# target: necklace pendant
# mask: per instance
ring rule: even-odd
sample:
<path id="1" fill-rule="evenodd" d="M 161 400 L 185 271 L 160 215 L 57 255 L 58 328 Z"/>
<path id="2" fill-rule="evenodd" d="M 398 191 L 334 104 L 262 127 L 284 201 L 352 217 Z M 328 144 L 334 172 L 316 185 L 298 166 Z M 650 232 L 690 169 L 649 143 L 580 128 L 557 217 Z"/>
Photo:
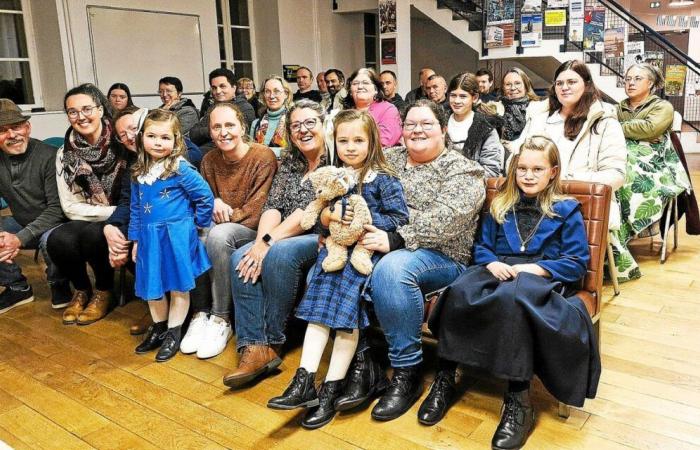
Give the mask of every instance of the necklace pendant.
<path id="1" fill-rule="evenodd" d="M 521 252 L 525 252 L 525 246 L 523 245 L 521 245 L 520 250 Z"/>

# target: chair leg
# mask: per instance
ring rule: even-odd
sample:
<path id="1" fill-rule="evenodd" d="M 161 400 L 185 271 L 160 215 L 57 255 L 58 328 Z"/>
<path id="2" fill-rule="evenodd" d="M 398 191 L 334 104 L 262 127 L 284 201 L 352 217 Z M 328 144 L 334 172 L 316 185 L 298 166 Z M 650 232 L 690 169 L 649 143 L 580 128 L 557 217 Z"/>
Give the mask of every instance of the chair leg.
<path id="1" fill-rule="evenodd" d="M 619 295 L 620 293 L 617 270 L 614 263 L 614 256 L 610 240 L 608 240 L 607 247 L 607 253 L 609 273 L 613 284 L 614 292 L 615 296 Z"/>
<path id="2" fill-rule="evenodd" d="M 671 211 L 673 207 L 672 201 L 669 205 L 669 210 L 667 215 L 666 215 L 664 227 L 664 233 L 662 242 L 662 246 L 660 258 L 660 263 L 663 264 L 666 262 L 667 251 L 668 233 L 670 227 Z"/>
<path id="3" fill-rule="evenodd" d="M 559 403 L 558 410 L 558 414 L 560 418 L 568 419 L 570 416 L 570 406 L 564 403 L 560 402 Z"/>
<path id="4" fill-rule="evenodd" d="M 674 245 L 673 249 L 676 250 L 678 245 L 678 238 L 679 234 L 678 227 L 678 198 L 677 196 L 673 198 L 673 202 L 674 224 Z"/>

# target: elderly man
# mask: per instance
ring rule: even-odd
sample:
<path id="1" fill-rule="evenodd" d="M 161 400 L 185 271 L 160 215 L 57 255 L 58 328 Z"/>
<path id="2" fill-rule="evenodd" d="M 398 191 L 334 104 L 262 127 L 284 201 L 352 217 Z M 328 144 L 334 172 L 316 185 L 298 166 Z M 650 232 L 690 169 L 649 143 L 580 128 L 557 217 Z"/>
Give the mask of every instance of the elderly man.
<path id="1" fill-rule="evenodd" d="M 0 192 L 12 211 L 13 216 L 3 216 L 0 225 L 0 284 L 6 288 L 0 295 L 0 314 L 15 307 L 33 301 L 33 292 L 15 259 L 21 249 L 41 249 L 47 266 L 46 272 L 51 291 L 52 308 L 62 308 L 68 304 L 72 296 L 68 282 L 59 273 L 46 252 L 46 242 L 51 231 L 65 220 L 58 196 L 55 163 L 56 149 L 30 137 L 31 125 L 27 117 L 22 115 L 21 111 L 10 99 L 0 99 Z"/>
<path id="2" fill-rule="evenodd" d="M 297 92 L 293 94 L 293 100 L 296 101 L 304 98 L 312 100 L 319 103 L 322 101 L 322 97 L 319 91 L 312 89 L 312 86 L 314 78 L 313 74 L 308 67 L 302 66 L 297 69 L 296 74 L 296 82 L 299 88 Z"/>
<path id="3" fill-rule="evenodd" d="M 436 72 L 432 69 L 427 67 L 423 67 L 419 72 L 419 79 L 420 85 L 408 93 L 405 100 L 409 105 L 419 99 L 428 98 L 427 89 L 427 85 L 429 77 L 433 76 Z"/>
<path id="4" fill-rule="evenodd" d="M 443 107 L 445 112 L 449 115 L 451 110 L 447 96 L 447 87 L 446 80 L 440 75 L 434 74 L 428 78 L 427 87 L 426 89 L 429 99 Z"/>
<path id="5" fill-rule="evenodd" d="M 385 98 L 393 104 L 399 111 L 403 111 L 406 106 L 406 102 L 402 99 L 401 95 L 396 92 L 398 85 L 396 75 L 392 70 L 384 70 L 380 75 L 380 80 Z"/>

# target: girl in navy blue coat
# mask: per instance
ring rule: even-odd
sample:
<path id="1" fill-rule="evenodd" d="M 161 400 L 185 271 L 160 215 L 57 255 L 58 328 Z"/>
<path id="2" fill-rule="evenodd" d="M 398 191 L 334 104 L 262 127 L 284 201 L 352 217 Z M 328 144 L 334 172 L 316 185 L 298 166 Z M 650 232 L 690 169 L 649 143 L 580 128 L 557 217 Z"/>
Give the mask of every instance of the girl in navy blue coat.
<path id="1" fill-rule="evenodd" d="M 594 398 L 600 371 L 600 364 L 589 315 L 582 301 L 573 296 L 586 273 L 589 255 L 585 226 L 578 201 L 562 194 L 559 176 L 559 156 L 557 146 L 548 138 L 535 136 L 526 140 L 511 162 L 506 180 L 493 200 L 482 224 L 481 233 L 474 250 L 474 264 L 447 289 L 429 323 L 438 340 L 439 369 L 430 392 L 419 411 L 419 421 L 431 425 L 439 421 L 455 398 L 455 370 L 458 363 L 481 370 L 509 381 L 501 420 L 492 441 L 493 449 L 521 448 L 534 425 L 534 414 L 528 391 L 531 378 L 537 374 L 551 393 L 562 402 L 580 406 L 586 397 Z"/>

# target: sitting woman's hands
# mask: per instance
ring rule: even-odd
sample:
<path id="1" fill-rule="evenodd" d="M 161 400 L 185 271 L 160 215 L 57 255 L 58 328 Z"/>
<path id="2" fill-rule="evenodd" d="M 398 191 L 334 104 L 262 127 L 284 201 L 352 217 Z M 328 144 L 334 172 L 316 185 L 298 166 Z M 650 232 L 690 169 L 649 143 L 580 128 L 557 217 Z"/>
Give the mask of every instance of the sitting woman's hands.
<path id="1" fill-rule="evenodd" d="M 324 227 L 328 228 L 332 221 L 338 222 L 342 222 L 343 225 L 349 225 L 352 221 L 354 217 L 354 210 L 352 206 L 348 204 L 345 209 L 345 213 L 341 218 L 342 206 L 341 200 L 335 203 L 332 213 L 330 207 L 327 207 L 322 210 L 320 219 L 321 223 Z"/>
<path id="2" fill-rule="evenodd" d="M 213 221 L 218 224 L 223 223 L 229 222 L 231 218 L 233 212 L 233 208 L 227 204 L 220 198 L 215 198 L 214 203 L 213 217 Z"/>
<path id="3" fill-rule="evenodd" d="M 246 283 L 250 280 L 252 284 L 256 283 L 260 275 L 262 268 L 262 263 L 270 247 L 264 242 L 258 239 L 245 253 L 243 257 L 235 268 L 238 273 L 238 277 L 244 279 L 244 283 Z"/>
<path id="4" fill-rule="evenodd" d="M 514 267 L 499 261 L 490 262 L 486 267 L 495 277 L 502 281 L 506 281 L 516 277 L 518 272 L 516 271 Z"/>
<path id="5" fill-rule="evenodd" d="M 388 253 L 390 249 L 389 241 L 387 232 L 379 229 L 372 225 L 368 224 L 364 225 L 365 233 L 358 243 L 368 250 L 376 251 L 382 253 Z"/>
<path id="6" fill-rule="evenodd" d="M 528 264 L 517 264 L 511 267 L 518 273 L 525 272 L 533 274 L 544 277 L 550 277 L 551 275 L 549 272 L 537 264 L 530 263 Z"/>

